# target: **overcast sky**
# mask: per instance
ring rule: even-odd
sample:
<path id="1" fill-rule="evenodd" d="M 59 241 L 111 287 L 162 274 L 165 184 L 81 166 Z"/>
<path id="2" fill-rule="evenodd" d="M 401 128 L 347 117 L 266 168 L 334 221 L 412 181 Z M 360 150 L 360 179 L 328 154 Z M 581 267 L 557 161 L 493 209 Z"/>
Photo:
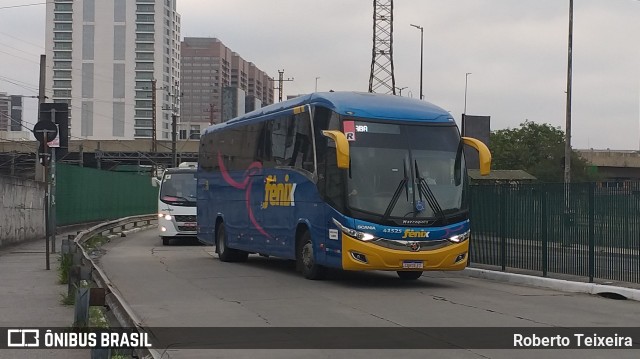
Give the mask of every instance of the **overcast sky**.
<path id="1" fill-rule="evenodd" d="M 396 87 L 407 87 L 401 94 L 420 98 L 420 31 L 409 24 L 424 26 L 424 71 L 423 90 L 425 99 L 450 111 L 458 123 L 464 107 L 465 73 L 469 72 L 467 95 L 467 115 L 490 115 L 493 130 L 519 126 L 525 120 L 550 124 L 564 128 L 565 118 L 569 0 L 395 0 L 394 5 L 394 59 Z M 284 95 L 313 92 L 317 81 L 319 91 L 338 90 L 367 91 L 371 62 L 373 15 L 373 0 L 177 0 L 182 19 L 182 36 L 218 37 L 226 46 L 277 79 L 279 69 L 295 80 L 284 84 Z M 601 148 L 639 150 L 640 139 L 640 0 L 575 0 L 574 9 L 572 135 L 574 148 Z M 0 10 L 0 91 L 35 96 L 38 82 L 38 56 L 44 49 L 45 5 Z M 34 123 L 35 112 L 29 103 L 36 100 L 25 99 L 26 121 Z M 0 7 L 38 2 L 31 0 L 0 0 Z"/>

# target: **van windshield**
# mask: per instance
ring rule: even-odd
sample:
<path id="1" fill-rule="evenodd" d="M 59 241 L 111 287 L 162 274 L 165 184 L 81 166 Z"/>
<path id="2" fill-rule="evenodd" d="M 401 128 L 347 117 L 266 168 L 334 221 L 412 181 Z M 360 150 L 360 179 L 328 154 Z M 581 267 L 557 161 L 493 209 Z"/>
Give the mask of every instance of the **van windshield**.
<path id="1" fill-rule="evenodd" d="M 160 194 L 160 201 L 171 205 L 192 206 L 196 206 L 196 198 L 197 180 L 195 176 L 195 171 L 189 172 L 168 173 L 164 175 L 161 185 Z"/>

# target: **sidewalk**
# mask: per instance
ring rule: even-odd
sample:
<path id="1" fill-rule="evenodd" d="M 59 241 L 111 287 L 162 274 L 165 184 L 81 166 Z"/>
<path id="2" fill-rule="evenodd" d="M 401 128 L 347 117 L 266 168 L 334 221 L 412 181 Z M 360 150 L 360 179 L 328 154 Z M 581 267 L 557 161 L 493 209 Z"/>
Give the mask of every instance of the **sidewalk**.
<path id="1" fill-rule="evenodd" d="M 67 238 L 67 234 L 73 234 L 77 232 L 70 232 L 56 236 L 56 253 L 50 254 L 50 270 L 46 270 L 45 239 L 25 243 L 0 249 L 0 318 L 0 328 L 23 327 L 71 327 L 75 311 L 72 306 L 65 306 L 61 304 L 62 295 L 66 294 L 67 286 L 58 284 L 58 263 L 60 243 Z M 90 350 L 80 349 L 73 350 L 59 349 L 1 349 L 0 354 L 0 359 L 29 358 L 81 359 L 91 358 Z M 6 335 L 5 331 L 0 331 L 0 335 Z"/>

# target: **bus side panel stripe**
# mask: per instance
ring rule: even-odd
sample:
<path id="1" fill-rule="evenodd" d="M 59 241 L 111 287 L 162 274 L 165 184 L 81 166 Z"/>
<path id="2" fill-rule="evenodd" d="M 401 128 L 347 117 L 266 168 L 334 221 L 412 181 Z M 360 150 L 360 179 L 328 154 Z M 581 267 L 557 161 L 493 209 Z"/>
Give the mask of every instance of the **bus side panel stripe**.
<path id="1" fill-rule="evenodd" d="M 262 164 L 259 162 L 254 162 L 245 170 L 244 179 L 242 183 L 236 181 L 231 177 L 226 168 L 220 152 L 218 152 L 218 160 L 222 176 L 227 183 L 236 189 L 245 190 L 245 198 L 248 215 L 251 222 L 260 233 L 269 238 L 273 238 L 261 226 L 257 221 L 252 210 L 250 196 L 252 184 L 250 175 L 259 174 L 262 170 Z"/>

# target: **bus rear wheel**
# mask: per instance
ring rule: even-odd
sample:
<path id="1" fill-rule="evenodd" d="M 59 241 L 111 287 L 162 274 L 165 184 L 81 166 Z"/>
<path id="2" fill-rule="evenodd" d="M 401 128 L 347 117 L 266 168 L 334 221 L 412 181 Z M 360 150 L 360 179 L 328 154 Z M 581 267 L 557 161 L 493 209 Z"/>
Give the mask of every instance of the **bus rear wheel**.
<path id="1" fill-rule="evenodd" d="M 416 280 L 421 277 L 423 272 L 421 271 L 397 271 L 397 275 L 402 279 L 405 280 Z"/>
<path id="2" fill-rule="evenodd" d="M 303 235 L 298 239 L 296 249 L 296 266 L 305 278 L 313 280 L 322 279 L 325 274 L 325 268 L 315 262 L 315 259 L 313 249 L 313 245 L 309 231 L 305 231 Z"/>
<path id="3" fill-rule="evenodd" d="M 220 223 L 217 231 L 216 238 L 216 251 L 218 254 L 219 259 L 223 262 L 237 262 L 246 261 L 248 257 L 248 253 L 247 252 L 227 247 L 226 231 L 225 228 L 224 223 Z"/>

